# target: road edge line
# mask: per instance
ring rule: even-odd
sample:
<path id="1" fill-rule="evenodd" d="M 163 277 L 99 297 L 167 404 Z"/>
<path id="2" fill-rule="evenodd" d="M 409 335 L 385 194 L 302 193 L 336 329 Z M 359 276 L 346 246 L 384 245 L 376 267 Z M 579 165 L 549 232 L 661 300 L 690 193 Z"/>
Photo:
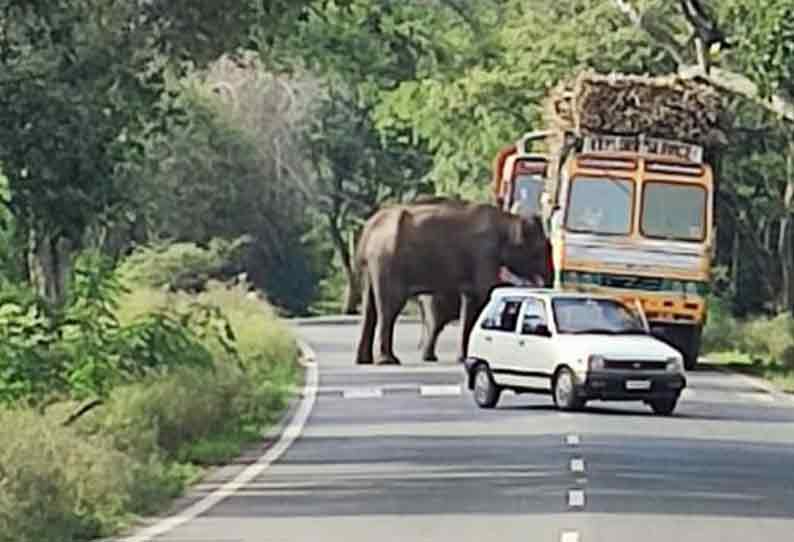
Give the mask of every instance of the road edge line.
<path id="1" fill-rule="evenodd" d="M 266 433 L 265 440 L 278 436 L 278 440 L 272 443 L 264 453 L 252 464 L 236 475 L 233 479 L 183 510 L 177 513 L 158 519 L 155 523 L 127 536 L 114 539 L 120 542 L 149 542 L 200 516 L 236 492 L 268 469 L 300 436 L 314 406 L 319 375 L 315 352 L 309 345 L 300 339 L 296 339 L 300 352 L 299 363 L 304 367 L 306 376 L 301 397 L 293 416 L 288 419 L 285 417 L 282 424 L 276 426 Z"/>
<path id="2" fill-rule="evenodd" d="M 719 366 L 719 364 L 713 364 L 713 367 L 719 372 L 736 376 L 745 381 L 747 384 L 760 389 L 769 394 L 784 398 L 790 402 L 794 402 L 794 395 L 788 393 L 770 381 L 761 377 L 753 376 L 742 373 L 738 371 Z M 705 357 L 698 360 L 699 364 L 701 361 L 709 363 L 708 358 Z"/>

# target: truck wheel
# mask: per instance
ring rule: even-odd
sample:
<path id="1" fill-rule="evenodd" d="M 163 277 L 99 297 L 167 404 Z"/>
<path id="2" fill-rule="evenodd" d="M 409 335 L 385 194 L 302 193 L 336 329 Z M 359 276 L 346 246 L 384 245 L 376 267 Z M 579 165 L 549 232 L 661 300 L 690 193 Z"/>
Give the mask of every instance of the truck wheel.
<path id="1" fill-rule="evenodd" d="M 494 381 L 488 365 L 484 363 L 480 363 L 476 368 L 474 374 L 474 386 L 473 393 L 475 401 L 480 408 L 491 408 L 495 407 L 499 400 L 502 390 L 498 387 Z"/>
<path id="2" fill-rule="evenodd" d="M 684 366 L 687 371 L 691 371 L 695 369 L 697 365 L 700 351 L 702 332 L 702 326 L 695 326 L 697 327 L 690 328 L 688 336 L 688 345 L 683 353 L 684 359 Z"/>
<path id="3" fill-rule="evenodd" d="M 557 372 L 553 382 L 553 397 L 555 405 L 560 409 L 566 411 L 579 410 L 584 407 L 585 401 L 577 396 L 575 385 L 575 378 L 573 372 L 565 366 Z"/>
<path id="4" fill-rule="evenodd" d="M 654 413 L 658 415 L 668 416 L 672 414 L 677 404 L 678 396 L 675 396 L 651 400 L 650 405 Z"/>

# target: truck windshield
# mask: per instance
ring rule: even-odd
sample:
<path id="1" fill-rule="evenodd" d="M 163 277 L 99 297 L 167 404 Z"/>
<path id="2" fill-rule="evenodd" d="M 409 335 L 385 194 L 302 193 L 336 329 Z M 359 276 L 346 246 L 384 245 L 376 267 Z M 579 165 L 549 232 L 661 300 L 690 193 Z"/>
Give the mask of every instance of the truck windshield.
<path id="1" fill-rule="evenodd" d="M 629 234 L 631 229 L 632 207 L 634 196 L 634 184 L 632 180 L 600 177 L 576 177 L 572 182 L 566 222 L 566 228 L 571 231 L 615 235 L 624 235 Z"/>
<path id="2" fill-rule="evenodd" d="M 696 185 L 677 184 L 664 182 L 646 182 L 644 186 L 644 193 L 642 210 L 641 231 L 644 236 L 651 237 L 689 241 L 702 241 L 705 237 L 705 229 L 706 191 L 703 187 Z"/>
<path id="3" fill-rule="evenodd" d="M 540 212 L 540 197 L 544 188 L 544 182 L 542 176 L 538 174 L 521 174 L 516 177 L 514 185 L 513 200 L 511 207 L 511 213 L 528 215 Z"/>
<path id="4" fill-rule="evenodd" d="M 645 326 L 637 313 L 618 301 L 603 299 L 564 297 L 552 300 L 552 308 L 558 333 L 571 334 L 647 334 Z"/>

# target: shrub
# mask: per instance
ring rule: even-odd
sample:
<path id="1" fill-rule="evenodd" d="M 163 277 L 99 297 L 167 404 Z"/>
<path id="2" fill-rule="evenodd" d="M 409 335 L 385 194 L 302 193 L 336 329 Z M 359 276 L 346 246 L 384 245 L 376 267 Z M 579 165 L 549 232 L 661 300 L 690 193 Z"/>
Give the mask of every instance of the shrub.
<path id="1" fill-rule="evenodd" d="M 713 297 L 708 300 L 708 317 L 706 326 L 704 328 L 702 338 L 702 350 L 705 352 L 716 352 L 736 350 L 739 346 L 738 338 L 739 325 L 735 318 L 731 314 L 729 303 L 720 298 Z"/>
<path id="2" fill-rule="evenodd" d="M 0 491 L 0 542 L 32 542 L 86 540 L 107 535 L 116 530 L 130 518 L 130 514 L 150 512 L 172 494 L 177 485 L 162 464 L 139 462 L 114 449 L 107 439 L 101 436 L 86 438 L 52 420 L 28 410 L 0 411 Z"/>
<path id="3" fill-rule="evenodd" d="M 283 410 L 298 372 L 296 361 L 298 352 L 294 339 L 269 305 L 248 298 L 244 286 L 230 288 L 211 283 L 207 292 L 198 297 L 182 294 L 171 294 L 150 289 L 136 290 L 123 297 L 119 305 L 120 321 L 133 320 L 148 310 L 165 307 L 179 312 L 194 303 L 219 310 L 223 313 L 234 348 L 221 344 L 214 336 L 204 336 L 203 345 L 212 353 L 214 361 L 210 368 L 175 368 L 169 374 L 148 378 L 143 382 L 117 388 L 104 406 L 77 425 L 89 434 L 106 433 L 113 441 L 115 447 L 142 460 L 153 454 L 162 454 L 171 460 L 188 457 L 184 449 L 218 434 L 237 434 L 260 430 Z"/>

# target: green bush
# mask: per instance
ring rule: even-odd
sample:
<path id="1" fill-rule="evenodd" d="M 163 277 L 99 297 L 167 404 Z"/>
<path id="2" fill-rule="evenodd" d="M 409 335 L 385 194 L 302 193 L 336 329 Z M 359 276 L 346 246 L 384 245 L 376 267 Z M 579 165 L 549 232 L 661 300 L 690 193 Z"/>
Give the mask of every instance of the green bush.
<path id="1" fill-rule="evenodd" d="M 152 315 L 169 314 L 172 331 L 187 334 L 209 357 L 211 363 L 171 365 L 110 387 L 101 404 L 65 428 L 61 423 L 79 406 L 76 398 L 49 406 L 42 416 L 29 409 L 0 410 L 0 533 L 0 542 L 82 541 L 112 534 L 136 515 L 155 512 L 169 499 L 181 493 L 185 484 L 196 476 L 199 466 L 227 460 L 238 454 L 243 444 L 258 436 L 283 411 L 298 376 L 297 346 L 286 325 L 269 305 L 249 297 L 244 286 L 231 288 L 212 283 L 203 295 L 171 294 L 150 288 L 133 289 L 120 296 L 112 309 L 118 331 L 143 326 Z M 132 333 L 136 340 L 122 341 L 129 356 L 143 356 L 143 366 L 153 363 L 145 356 L 182 355 L 162 345 L 159 324 L 153 324 L 156 334 Z"/>
<path id="2" fill-rule="evenodd" d="M 122 324 L 117 315 L 119 299 L 126 290 L 107 260 L 94 254 L 84 254 L 77 260 L 66 303 L 61 309 L 53 310 L 34 296 L 21 290 L 5 291 L 0 300 L 0 356 L 5 366 L 0 376 L 0 403 L 46 404 L 54 398 L 104 396 L 117 385 L 135 381 L 152 374 L 161 375 L 178 366 L 207 367 L 212 364 L 212 351 L 204 345 L 206 336 L 213 336 L 219 344 L 226 344 L 225 321 L 217 309 L 194 303 L 175 308 L 166 306 L 142 314 Z"/>
<path id="3" fill-rule="evenodd" d="M 729 304 L 721 298 L 713 297 L 708 300 L 708 314 L 707 323 L 703 330 L 702 341 L 702 352 L 719 352 L 736 350 L 739 346 L 739 324 L 731 313 Z"/>
<path id="4" fill-rule="evenodd" d="M 0 491 L 0 542 L 52 542 L 86 540 L 110 534 L 130 519 L 130 514 L 151 512 L 179 487 L 180 483 L 171 476 L 162 464 L 139 462 L 115 449 L 102 435 L 88 438 L 30 410 L 0 411 Z"/>

